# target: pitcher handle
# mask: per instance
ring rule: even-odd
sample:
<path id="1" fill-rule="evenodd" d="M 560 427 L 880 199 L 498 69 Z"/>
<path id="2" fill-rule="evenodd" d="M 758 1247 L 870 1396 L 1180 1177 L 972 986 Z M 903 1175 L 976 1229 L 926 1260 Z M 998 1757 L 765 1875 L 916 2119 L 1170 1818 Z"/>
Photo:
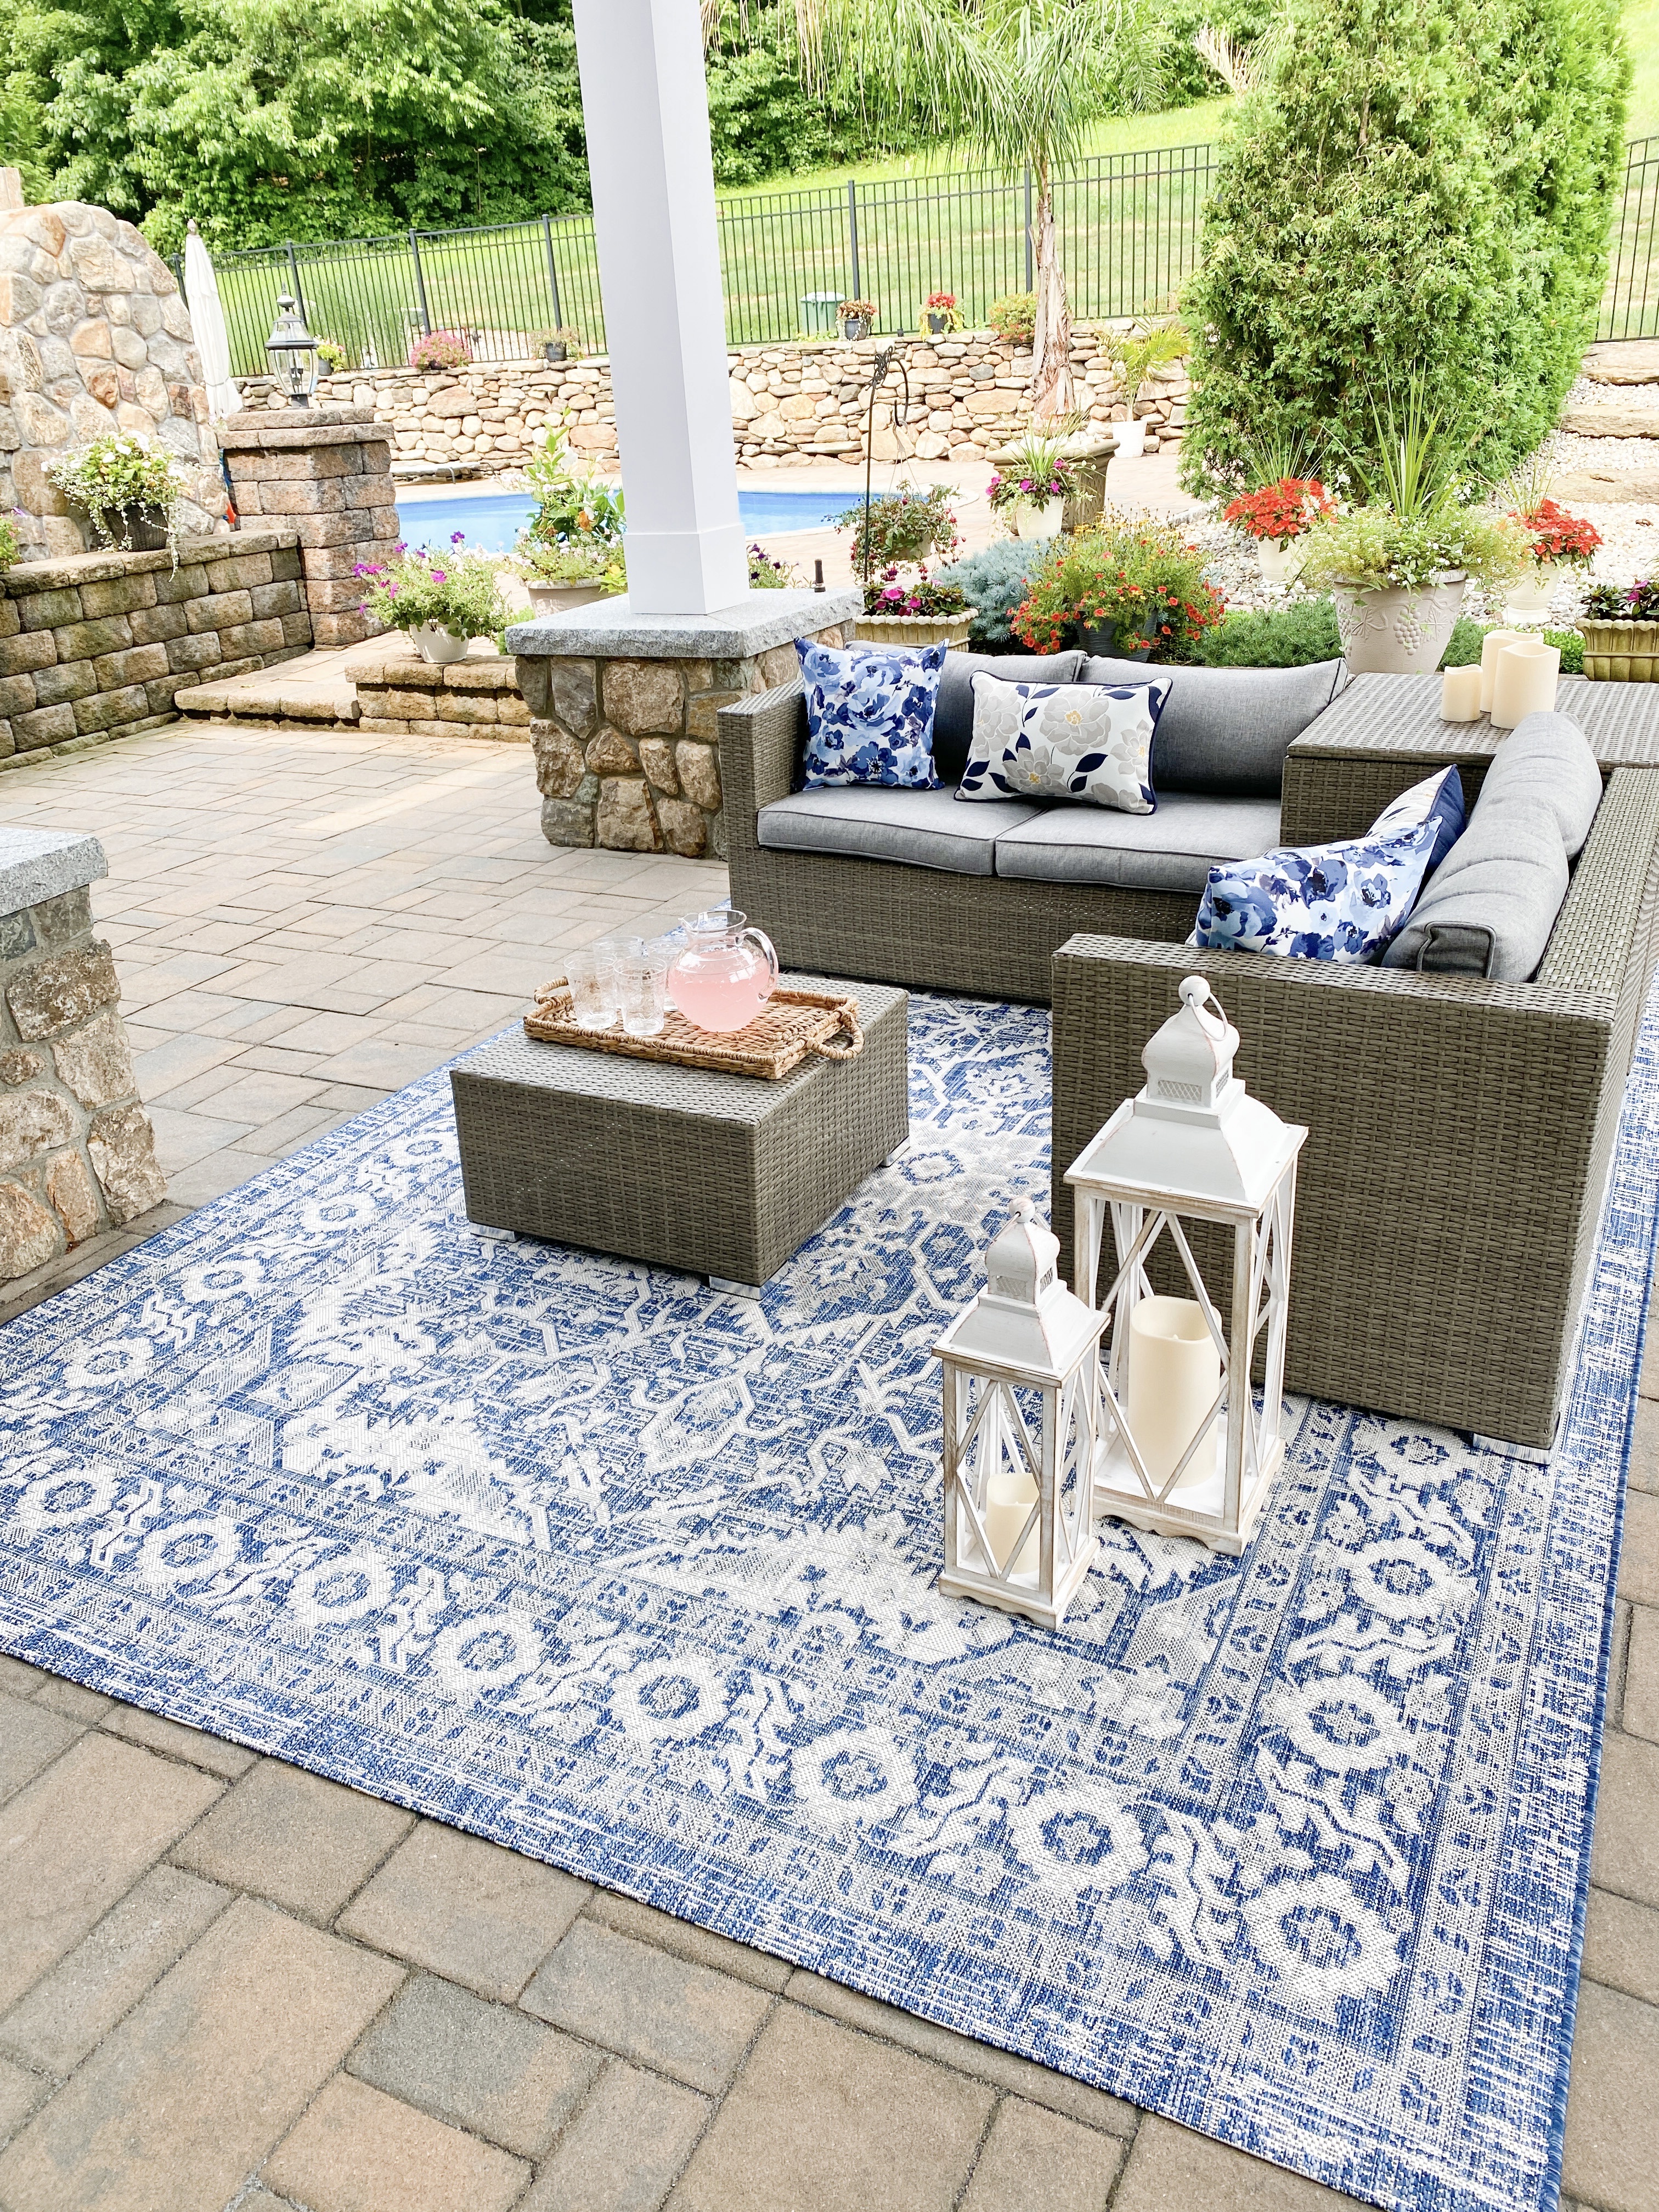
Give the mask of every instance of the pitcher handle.
<path id="1" fill-rule="evenodd" d="M 753 943 L 763 951 L 768 963 L 769 973 L 763 999 L 769 999 L 780 979 L 780 965 L 776 953 L 769 938 L 757 927 L 749 927 L 740 933 L 738 943 Z"/>

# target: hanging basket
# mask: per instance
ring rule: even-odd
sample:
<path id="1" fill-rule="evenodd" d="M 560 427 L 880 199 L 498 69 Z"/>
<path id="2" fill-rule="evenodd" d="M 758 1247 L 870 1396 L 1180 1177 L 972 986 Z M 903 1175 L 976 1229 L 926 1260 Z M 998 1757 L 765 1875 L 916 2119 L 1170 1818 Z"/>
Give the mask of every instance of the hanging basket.
<path id="1" fill-rule="evenodd" d="M 1591 680 L 1644 683 L 1659 681 L 1659 623 L 1629 620 L 1585 620 L 1575 624 L 1583 639 L 1583 674 Z"/>

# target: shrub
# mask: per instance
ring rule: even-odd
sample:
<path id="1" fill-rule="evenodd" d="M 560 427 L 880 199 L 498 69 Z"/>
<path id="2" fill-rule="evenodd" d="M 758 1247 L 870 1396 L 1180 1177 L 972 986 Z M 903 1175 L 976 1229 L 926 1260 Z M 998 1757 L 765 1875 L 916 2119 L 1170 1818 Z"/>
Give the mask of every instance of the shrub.
<path id="1" fill-rule="evenodd" d="M 1624 164 L 1623 110 L 1629 71 L 1616 0 L 1495 0 L 1480 8 L 1434 0 L 1289 0 L 1267 49 L 1262 86 L 1242 100 L 1205 213 L 1203 258 L 1182 302 L 1196 337 L 1182 477 L 1194 490 L 1237 489 L 1253 437 L 1297 433 L 1337 455 L 1375 450 L 1371 398 L 1419 366 L 1430 398 L 1449 419 L 1476 410 L 1489 426 L 1480 459 L 1494 473 L 1535 446 L 1553 424 L 1593 327 L 1605 276 L 1607 221 Z"/>
<path id="2" fill-rule="evenodd" d="M 1218 624 L 1204 631 L 1194 642 L 1193 659 L 1206 666 L 1291 667 L 1340 658 L 1342 652 L 1333 601 L 1327 597 L 1296 600 L 1264 612 L 1239 611 L 1228 614 Z"/>
<path id="3" fill-rule="evenodd" d="M 1465 617 L 1456 622 L 1439 665 L 1440 670 L 1476 664 L 1480 659 L 1482 642 L 1489 629 L 1498 626 Z M 1543 641 L 1559 648 L 1561 674 L 1583 674 L 1583 640 L 1577 629 L 1542 631 Z"/>
<path id="4" fill-rule="evenodd" d="M 465 333 L 450 331 L 437 331 L 426 335 L 415 342 L 409 353 L 409 366 L 418 370 L 455 368 L 468 364 L 473 359 L 471 343 Z"/>
<path id="5" fill-rule="evenodd" d="M 1036 302 L 1035 293 L 1023 293 L 1001 297 L 991 302 L 988 311 L 988 325 L 1002 339 L 1021 346 L 1031 346 L 1035 338 Z"/>
<path id="6" fill-rule="evenodd" d="M 609 543 L 590 540 L 573 543 L 540 538 L 527 532 L 520 533 L 507 565 L 526 581 L 553 583 L 605 582 L 620 560 L 620 548 Z"/>
<path id="7" fill-rule="evenodd" d="M 1639 580 L 1629 586 L 1610 584 L 1593 585 L 1587 594 L 1584 612 L 1586 618 L 1601 621 L 1617 620 L 1653 621 L 1659 618 L 1659 581 Z"/>
<path id="8" fill-rule="evenodd" d="M 1048 550 L 1042 541 L 1002 539 L 937 573 L 936 582 L 957 586 L 975 611 L 969 642 L 981 652 L 1013 653 L 1021 648 L 1011 629 L 1012 615 L 1024 599 L 1030 572 Z"/>
<path id="9" fill-rule="evenodd" d="M 17 562 L 21 548 L 21 536 L 14 515 L 0 515 L 0 571 L 3 571 Z M 14 514 L 20 514 L 21 510 L 15 510 Z"/>
<path id="10" fill-rule="evenodd" d="M 962 589 L 955 584 L 930 579 L 925 568 L 920 568 L 916 580 L 908 584 L 901 580 L 897 568 L 890 567 L 878 580 L 874 580 L 864 588 L 864 612 L 868 616 L 942 617 L 960 616 L 967 604 Z"/>

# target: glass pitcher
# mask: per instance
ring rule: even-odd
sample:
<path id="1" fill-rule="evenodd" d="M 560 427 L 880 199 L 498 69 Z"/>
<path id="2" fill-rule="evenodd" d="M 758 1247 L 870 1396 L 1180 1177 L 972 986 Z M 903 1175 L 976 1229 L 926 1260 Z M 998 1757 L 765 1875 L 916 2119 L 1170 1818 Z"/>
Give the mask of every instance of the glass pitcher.
<path id="1" fill-rule="evenodd" d="M 715 908 L 683 923 L 687 940 L 674 957 L 668 975 L 677 1009 L 696 1027 L 718 1035 L 741 1030 L 757 1017 L 770 997 L 778 980 L 779 964 L 772 944 L 760 930 L 746 927 L 746 916 L 729 905 Z"/>

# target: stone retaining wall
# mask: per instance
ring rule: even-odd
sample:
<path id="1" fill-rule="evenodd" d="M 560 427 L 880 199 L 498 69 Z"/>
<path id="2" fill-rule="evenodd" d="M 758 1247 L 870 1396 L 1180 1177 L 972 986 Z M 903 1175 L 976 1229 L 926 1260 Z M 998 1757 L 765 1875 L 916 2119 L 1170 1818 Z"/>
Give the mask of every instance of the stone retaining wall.
<path id="1" fill-rule="evenodd" d="M 428 663 L 402 638 L 386 640 L 385 649 L 366 649 L 348 658 L 344 671 L 356 684 L 361 732 L 375 734 L 465 737 L 521 743 L 531 740 L 531 714 L 518 686 L 517 665 L 512 656 L 474 654 L 441 666 Z"/>
<path id="2" fill-rule="evenodd" d="M 0 769 L 172 720 L 176 692 L 208 677 L 245 673 L 305 653 L 313 641 L 294 533 L 252 531 L 237 535 L 181 540 L 176 570 L 167 552 L 92 553 L 18 565 L 0 574 Z"/>
<path id="3" fill-rule="evenodd" d="M 563 410 L 571 413 L 570 442 L 600 464 L 615 459 L 617 447 L 607 356 L 573 363 L 477 363 L 452 373 L 389 368 L 331 378 L 325 387 L 331 404 L 337 386 L 388 430 L 396 459 L 447 464 L 470 459 L 495 471 L 523 464 Z M 861 459 L 868 380 L 879 341 L 822 340 L 732 349 L 728 355 L 734 434 L 741 459 L 798 466 Z M 963 332 L 949 338 L 900 341 L 912 399 L 902 425 L 919 459 L 979 460 L 1028 426 L 1030 356 L 988 332 Z M 1127 411 L 1121 386 L 1102 354 L 1103 333 L 1090 325 L 1074 330 L 1072 358 L 1079 406 L 1097 422 L 1123 419 Z M 1157 425 L 1155 436 L 1180 435 L 1188 386 L 1183 366 L 1159 369 L 1144 388 L 1139 409 Z M 874 413 L 872 443 L 875 459 L 901 458 L 892 406 L 901 387 L 891 376 Z M 241 386 L 249 406 L 283 404 L 264 379 Z"/>
<path id="4" fill-rule="evenodd" d="M 161 1202 L 167 1188 L 155 1155 L 152 1127 L 139 1100 L 125 1030 L 118 1009 L 119 988 L 110 945 L 93 937 L 88 882 L 107 871 L 97 839 L 0 831 L 0 1282 L 15 1280 L 103 1230 L 120 1226 Z M 26 847 L 35 848 L 16 866 L 6 862 Z M 33 888 L 14 887 L 33 877 Z"/>
<path id="5" fill-rule="evenodd" d="M 384 558 L 398 536 L 388 441 L 366 409 L 333 406 L 281 414 L 240 413 L 220 428 L 239 514 L 292 533 L 300 546 L 313 638 L 319 647 L 353 645 L 380 634 L 384 626 L 363 609 L 364 586 L 356 569 Z"/>

